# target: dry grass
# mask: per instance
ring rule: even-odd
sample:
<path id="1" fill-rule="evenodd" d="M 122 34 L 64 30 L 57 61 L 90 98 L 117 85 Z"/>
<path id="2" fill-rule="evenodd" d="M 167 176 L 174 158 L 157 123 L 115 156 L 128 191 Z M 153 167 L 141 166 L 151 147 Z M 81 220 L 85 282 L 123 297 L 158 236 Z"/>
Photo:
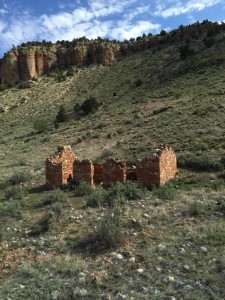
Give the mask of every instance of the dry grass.
<path id="1" fill-rule="evenodd" d="M 122 235 L 123 241 L 115 249 L 98 252 L 98 248 L 93 239 L 97 223 L 107 214 L 107 208 L 86 208 L 86 197 L 75 197 L 74 192 L 67 193 L 69 200 L 62 206 L 62 215 L 59 221 L 54 223 L 54 217 L 47 231 L 39 236 L 30 236 L 30 230 L 45 214 L 55 209 L 50 205 L 43 208 L 38 206 L 43 195 L 44 173 L 44 159 L 54 151 L 58 145 L 70 144 L 80 158 L 102 158 L 108 151 L 120 158 L 127 158 L 132 161 L 150 154 L 151 149 L 157 147 L 161 141 L 172 145 L 178 153 L 189 153 L 196 155 L 207 154 L 211 160 L 219 160 L 224 154 L 224 82 L 223 59 L 218 65 L 216 57 L 224 57 L 224 46 L 222 41 L 220 47 L 208 49 L 184 61 L 180 61 L 177 46 L 171 46 L 154 53 L 150 50 L 124 58 L 117 63 L 107 67 L 95 67 L 82 70 L 64 82 L 58 83 L 54 77 L 45 77 L 28 89 L 10 89 L 0 93 L 1 106 L 9 109 L 0 115 L 1 127 L 0 131 L 1 189 L 0 195 L 2 207 L 9 207 L 8 216 L 2 216 L 0 221 L 1 231 L 1 256 L 5 258 L 3 268 L 1 264 L 0 299 L 72 299 L 120 299 L 125 296 L 129 299 L 169 299 L 173 297 L 180 299 L 224 299 L 225 293 L 221 279 L 224 275 L 224 181 L 217 178 L 218 172 L 197 172 L 182 170 L 180 182 L 175 186 L 176 196 L 169 199 L 163 194 L 151 192 L 143 199 L 136 201 L 129 201 L 121 206 Z M 17 207 L 16 200 L 8 200 L 4 198 L 5 181 L 19 171 L 32 173 L 32 178 L 25 186 L 29 192 L 21 201 L 21 206 Z M 76 103 L 82 103 L 88 96 L 94 96 L 101 104 L 100 109 L 94 114 L 75 120 L 73 116 L 73 108 Z M 61 104 L 65 106 L 70 119 L 67 123 L 61 123 L 58 129 L 54 129 L 53 122 Z M 49 128 L 43 133 L 36 133 L 32 126 L 35 118 L 44 118 L 49 120 Z M 135 88 L 135 81 L 142 79 L 142 85 Z M 124 256 L 122 260 L 115 257 L 118 253 Z M 201 68 L 203 60 L 209 62 Z M 26 100 L 18 106 L 21 99 Z"/>

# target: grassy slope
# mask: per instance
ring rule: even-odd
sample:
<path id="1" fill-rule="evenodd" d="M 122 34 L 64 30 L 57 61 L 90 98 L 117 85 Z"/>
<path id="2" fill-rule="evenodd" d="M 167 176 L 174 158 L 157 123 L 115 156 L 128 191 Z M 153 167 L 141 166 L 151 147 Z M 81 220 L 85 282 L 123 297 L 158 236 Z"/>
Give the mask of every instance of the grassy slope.
<path id="1" fill-rule="evenodd" d="M 106 211 L 102 209 L 82 209 L 86 199 L 74 197 L 74 192 L 68 193 L 69 201 L 64 207 L 64 215 L 59 225 L 52 228 L 49 233 L 44 234 L 44 242 L 43 246 L 40 237 L 30 238 L 23 234 L 37 220 L 44 214 L 45 210 L 36 207 L 43 194 L 39 186 L 44 183 L 44 159 L 56 149 L 57 145 L 70 144 L 79 157 L 97 158 L 103 155 L 106 149 L 112 151 L 115 156 L 132 160 L 146 155 L 161 142 L 165 142 L 173 146 L 177 153 L 188 152 L 195 154 L 204 153 L 217 160 L 223 155 L 225 146 L 223 117 L 225 108 L 224 92 L 225 64 L 224 43 L 222 39 L 219 43 L 208 49 L 204 49 L 182 62 L 179 57 L 178 45 L 172 45 L 154 53 L 150 50 L 123 58 L 117 63 L 107 67 L 97 67 L 81 70 L 73 77 L 59 83 L 52 77 L 43 77 L 33 88 L 18 90 L 14 88 L 0 93 L 1 107 L 8 107 L 8 111 L 0 115 L 1 126 L 0 135 L 1 183 L 19 170 L 30 171 L 34 176 L 29 185 L 29 193 L 22 202 L 20 219 L 13 217 L 2 218 L 1 224 L 2 240 L 8 243 L 8 251 L 2 243 L 0 253 L 9 255 L 8 262 L 16 261 L 13 270 L 5 274 L 1 273 L 3 287 L 0 291 L 1 298 L 30 299 L 34 296 L 38 299 L 51 299 L 51 293 L 57 291 L 67 299 L 86 298 L 82 295 L 82 288 L 93 294 L 86 299 L 118 299 L 120 293 L 134 299 L 168 299 L 173 296 L 179 299 L 223 299 L 225 294 L 220 280 L 224 275 L 224 214 L 219 211 L 218 200 L 223 199 L 224 187 L 215 185 L 213 191 L 203 187 L 191 190 L 178 188 L 178 196 L 173 200 L 158 200 L 157 195 L 150 194 L 144 201 L 128 203 L 123 207 L 123 217 L 124 227 L 128 233 L 124 245 L 117 250 L 120 254 L 127 251 L 131 254 L 121 262 L 115 261 L 112 254 L 108 252 L 92 257 L 91 253 L 83 255 L 73 249 L 72 253 L 69 241 L 86 235 Z M 90 95 L 94 96 L 103 104 L 96 113 L 77 120 L 72 119 L 74 103 L 81 103 Z M 55 130 L 52 124 L 60 104 L 64 104 L 70 116 L 70 121 Z M 37 134 L 33 128 L 33 123 L 36 118 L 47 118 L 50 124 L 48 132 Z M 204 178 L 208 181 L 216 178 L 216 174 L 193 174 L 181 171 L 182 178 Z M 201 201 L 205 212 L 198 212 L 196 217 L 191 214 L 195 201 Z M 69 292 L 61 283 L 70 285 L 75 296 L 69 298 Z M 79 272 L 85 272 L 87 278 L 85 282 L 79 281 Z M 26 251 L 26 259 L 35 265 L 23 264 L 23 251 Z M 25 96 L 29 98 L 27 102 L 17 106 L 19 100 Z M 2 203 L 7 206 L 12 200 L 5 201 L 3 192 L 1 192 Z M 133 218 L 139 221 L 139 225 L 128 226 Z M 166 250 L 161 252 L 158 247 L 161 243 L 165 244 Z M 101 278 L 101 283 L 95 283 L 93 274 Z M 136 88 L 135 81 L 142 79 L 142 85 Z M 129 256 L 137 258 L 134 265 L 129 260 Z M 144 274 L 139 274 L 137 270 L 144 268 Z M 149 214 L 150 218 L 143 217 L 144 212 Z M 166 111 L 160 112 L 163 107 L 168 107 Z M 207 248 L 207 252 L 201 249 L 202 245 Z M 26 247 L 31 247 L 30 253 Z M 74 284 L 74 277 L 78 283 Z"/>

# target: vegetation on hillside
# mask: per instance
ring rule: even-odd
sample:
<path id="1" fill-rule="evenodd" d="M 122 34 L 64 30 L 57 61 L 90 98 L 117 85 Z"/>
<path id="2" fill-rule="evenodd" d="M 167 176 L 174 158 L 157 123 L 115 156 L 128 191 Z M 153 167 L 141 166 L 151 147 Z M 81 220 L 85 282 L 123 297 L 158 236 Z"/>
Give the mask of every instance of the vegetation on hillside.
<path id="1" fill-rule="evenodd" d="M 224 148 L 225 81 L 224 24 L 214 24 L 206 20 L 168 33 L 163 33 L 156 38 L 163 42 L 142 52 L 131 53 L 110 66 L 65 67 L 60 74 L 73 73 L 58 81 L 59 70 L 53 70 L 29 88 L 21 89 L 17 86 L 1 91 L 0 136 L 1 184 L 0 199 L 0 299 L 7 299 L 200 299 L 225 299 L 225 291 L 223 282 L 225 266 L 225 201 Z M 109 154 L 125 160 L 132 166 L 138 158 L 151 155 L 151 150 L 157 147 L 161 142 L 165 142 L 174 148 L 178 156 L 180 175 L 178 182 L 171 182 L 162 187 L 149 190 L 140 189 L 134 183 L 119 184 L 108 190 L 98 187 L 94 190 L 83 184 L 75 188 L 67 187 L 63 190 L 45 191 L 44 161 L 46 157 L 53 153 L 58 145 L 71 145 L 77 157 L 103 161 Z M 151 35 L 136 38 L 138 42 L 155 38 Z M 80 109 L 87 104 L 88 110 Z M 56 120 L 61 126 L 54 126 Z M 124 43 L 132 44 L 133 40 Z M 64 122 L 62 116 L 67 116 Z"/>

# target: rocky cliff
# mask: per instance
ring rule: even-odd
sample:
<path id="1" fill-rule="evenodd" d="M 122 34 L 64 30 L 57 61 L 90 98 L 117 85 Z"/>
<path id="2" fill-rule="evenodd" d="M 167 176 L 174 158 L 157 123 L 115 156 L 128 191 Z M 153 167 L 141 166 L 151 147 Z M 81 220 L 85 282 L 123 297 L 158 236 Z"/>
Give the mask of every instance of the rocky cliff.
<path id="1" fill-rule="evenodd" d="M 108 64 L 114 61 L 118 58 L 120 47 L 117 43 L 104 42 L 100 43 L 94 42 L 78 43 L 76 46 L 67 48 L 59 44 L 48 46 L 34 46 L 18 47 L 13 49 L 4 55 L 3 59 L 0 60 L 0 82 L 4 84 L 14 84 L 22 80 L 26 80 L 46 74 L 50 70 L 55 67 L 60 66 L 76 65 L 77 66 L 91 64 Z"/>
<path id="2" fill-rule="evenodd" d="M 180 26 L 179 29 L 171 31 L 170 33 L 162 32 L 156 36 L 148 35 L 144 35 L 136 39 L 130 39 L 130 41 L 118 42 L 99 39 L 97 40 L 89 40 L 85 38 L 78 39 L 71 42 L 65 41 L 58 42 L 55 44 L 44 42 L 40 43 L 36 42 L 31 42 L 14 48 L 4 55 L 3 59 L 0 60 L 0 83 L 7 84 L 14 84 L 22 80 L 26 80 L 46 74 L 50 70 L 55 67 L 73 65 L 77 66 L 95 64 L 102 64 L 106 65 L 117 60 L 120 56 L 141 51 L 155 47 L 160 48 L 163 44 L 163 47 L 172 43 L 187 43 L 193 40 L 200 40 L 212 38 L 216 34 L 225 31 L 225 24 L 212 23 L 206 20 L 201 23 L 197 22 L 188 26 Z"/>

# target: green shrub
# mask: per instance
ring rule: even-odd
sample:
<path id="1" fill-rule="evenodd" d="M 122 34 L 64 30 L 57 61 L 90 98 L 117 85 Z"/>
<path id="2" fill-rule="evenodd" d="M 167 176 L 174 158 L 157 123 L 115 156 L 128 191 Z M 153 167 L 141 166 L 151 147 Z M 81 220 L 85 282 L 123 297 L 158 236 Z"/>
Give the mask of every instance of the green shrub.
<path id="1" fill-rule="evenodd" d="M 224 221 L 220 221 L 220 222 L 213 223 L 207 228 L 206 233 L 204 239 L 205 242 L 213 247 L 220 246 L 222 246 L 223 247 L 225 243 L 225 226 Z"/>
<path id="2" fill-rule="evenodd" d="M 77 102 L 74 106 L 74 112 L 77 114 L 79 114 L 81 109 L 81 105 L 78 103 Z"/>
<path id="3" fill-rule="evenodd" d="M 105 204 L 110 207 L 116 207 L 121 205 L 125 202 L 125 198 L 124 191 L 123 183 L 117 182 L 113 187 L 108 190 L 108 194 L 106 198 Z"/>
<path id="4" fill-rule="evenodd" d="M 24 184 L 25 183 L 31 180 L 32 177 L 30 173 L 28 172 L 19 172 L 17 173 L 16 173 L 9 178 L 8 182 L 12 185 Z"/>
<path id="5" fill-rule="evenodd" d="M 217 200 L 217 204 L 219 205 L 219 211 L 225 214 L 225 201 L 224 197 L 222 198 Z"/>
<path id="6" fill-rule="evenodd" d="M 121 241 L 122 237 L 122 223 L 121 212 L 119 208 L 115 208 L 114 210 L 108 212 L 102 220 L 101 219 L 99 223 L 97 226 L 97 232 L 96 230 L 97 238 L 101 245 L 108 249 L 117 246 L 120 241 Z"/>
<path id="7" fill-rule="evenodd" d="M 66 112 L 66 111 L 63 105 L 61 105 L 58 112 L 56 116 L 56 120 L 55 121 L 59 123 L 61 123 L 67 121 L 68 119 Z"/>
<path id="8" fill-rule="evenodd" d="M 189 56 L 191 56 L 194 52 L 194 50 L 190 48 L 190 47 L 189 43 L 185 43 L 187 44 L 184 44 L 179 47 L 180 57 L 182 60 Z"/>
<path id="9" fill-rule="evenodd" d="M 53 225 L 57 222 L 58 222 L 59 218 L 61 214 L 60 215 L 57 211 L 56 213 L 56 208 L 55 210 L 51 210 L 45 213 L 42 218 L 41 218 L 32 226 L 31 230 L 31 234 L 34 235 L 38 235 L 44 233 L 52 228 Z"/>
<path id="10" fill-rule="evenodd" d="M 4 194 L 6 200 L 15 199 L 23 199 L 24 196 L 26 196 L 28 192 L 27 189 L 21 186 L 10 186 L 5 189 Z"/>
<path id="11" fill-rule="evenodd" d="M 36 120 L 35 120 L 33 124 L 33 128 L 38 132 L 36 133 L 40 133 L 46 131 L 48 128 L 48 120 L 44 119 L 38 119 Z"/>
<path id="12" fill-rule="evenodd" d="M 93 191 L 93 189 L 90 184 L 88 184 L 84 182 L 80 182 L 77 186 L 76 184 L 75 191 L 75 196 L 85 196 L 90 195 Z"/>
<path id="13" fill-rule="evenodd" d="M 104 205 L 105 204 L 108 193 L 106 190 L 100 187 L 99 187 L 95 189 L 92 194 L 88 197 L 86 205 L 89 207 L 100 207 Z"/>
<path id="14" fill-rule="evenodd" d="M 204 155 L 199 156 L 187 155 L 181 155 L 179 156 L 178 157 L 178 167 L 186 168 L 191 169 L 197 171 L 220 171 L 223 169 L 223 165 L 220 162 L 212 161 L 208 156 Z"/>
<path id="15" fill-rule="evenodd" d="M 0 203 L 0 218 L 9 217 L 19 217 L 21 213 L 21 209 L 23 206 L 23 202 L 21 201 L 12 201 L 8 203 Z"/>
<path id="16" fill-rule="evenodd" d="M 67 73 L 65 74 L 68 76 L 74 76 L 74 70 L 73 66 L 69 66 L 68 69 Z"/>
<path id="17" fill-rule="evenodd" d="M 102 151 L 101 158 L 106 158 L 113 157 L 114 153 L 113 150 L 109 149 L 105 149 Z"/>
<path id="18" fill-rule="evenodd" d="M 164 30 L 161 30 L 160 32 L 160 36 L 164 36 L 168 33 Z"/>
<path id="19" fill-rule="evenodd" d="M 190 204 L 189 209 L 189 213 L 194 216 L 198 216 L 204 214 L 205 212 L 205 208 L 203 204 L 201 202 L 197 201 L 194 201 Z"/>
<path id="20" fill-rule="evenodd" d="M 135 82 L 135 86 L 138 87 L 142 85 L 143 83 L 142 79 L 137 79 Z"/>
<path id="21" fill-rule="evenodd" d="M 213 180 L 209 183 L 209 187 L 216 191 L 218 191 L 220 190 L 224 187 L 224 183 L 225 184 L 223 179 L 222 178 L 218 178 L 220 179 Z"/>
<path id="22" fill-rule="evenodd" d="M 171 185 L 173 184 L 168 183 L 160 187 L 154 187 L 152 191 L 152 194 L 160 199 L 165 200 L 171 200 L 175 199 L 177 195 L 177 190 Z"/>
<path id="23" fill-rule="evenodd" d="M 220 160 L 220 164 L 224 167 L 225 167 L 225 156 L 222 156 Z"/>
<path id="24" fill-rule="evenodd" d="M 60 73 L 57 75 L 57 78 L 58 82 L 62 82 L 66 80 L 66 74 Z"/>
<path id="25" fill-rule="evenodd" d="M 208 38 L 204 38 L 203 43 L 204 41 L 204 45 L 208 48 L 212 47 L 216 42 L 216 41 L 215 37 L 206 37 Z"/>
<path id="26" fill-rule="evenodd" d="M 84 101 L 80 107 L 80 109 L 83 115 L 87 115 L 88 114 L 97 111 L 99 107 L 99 103 L 95 98 L 91 96 L 92 97 L 90 97 Z"/>
<path id="27" fill-rule="evenodd" d="M 7 88 L 2 84 L 0 84 L 0 92 L 5 90 Z"/>
<path id="28" fill-rule="evenodd" d="M 54 203 L 51 207 L 51 209 L 55 216 L 56 221 L 59 222 L 60 219 L 62 215 L 63 211 L 63 203 L 58 202 Z"/>
<path id="29" fill-rule="evenodd" d="M 64 203 L 68 201 L 68 198 L 66 193 L 59 189 L 57 189 L 45 193 L 45 194 L 38 205 L 40 207 L 51 205 L 55 203 Z"/>
<path id="30" fill-rule="evenodd" d="M 140 188 L 135 182 L 130 181 L 126 181 L 123 185 L 122 190 L 123 190 L 123 194 L 127 200 L 137 200 L 142 199 L 146 191 L 144 188 Z"/>
<path id="31" fill-rule="evenodd" d="M 102 188 L 96 188 L 88 199 L 87 202 L 87 206 L 96 207 L 100 207 L 105 205 L 109 207 L 116 207 L 122 205 L 125 201 L 126 200 L 136 200 L 141 199 L 144 195 L 146 191 L 146 190 L 138 187 L 136 183 L 129 181 L 128 181 L 124 183 L 119 182 L 115 184 L 112 188 L 106 190 Z"/>

